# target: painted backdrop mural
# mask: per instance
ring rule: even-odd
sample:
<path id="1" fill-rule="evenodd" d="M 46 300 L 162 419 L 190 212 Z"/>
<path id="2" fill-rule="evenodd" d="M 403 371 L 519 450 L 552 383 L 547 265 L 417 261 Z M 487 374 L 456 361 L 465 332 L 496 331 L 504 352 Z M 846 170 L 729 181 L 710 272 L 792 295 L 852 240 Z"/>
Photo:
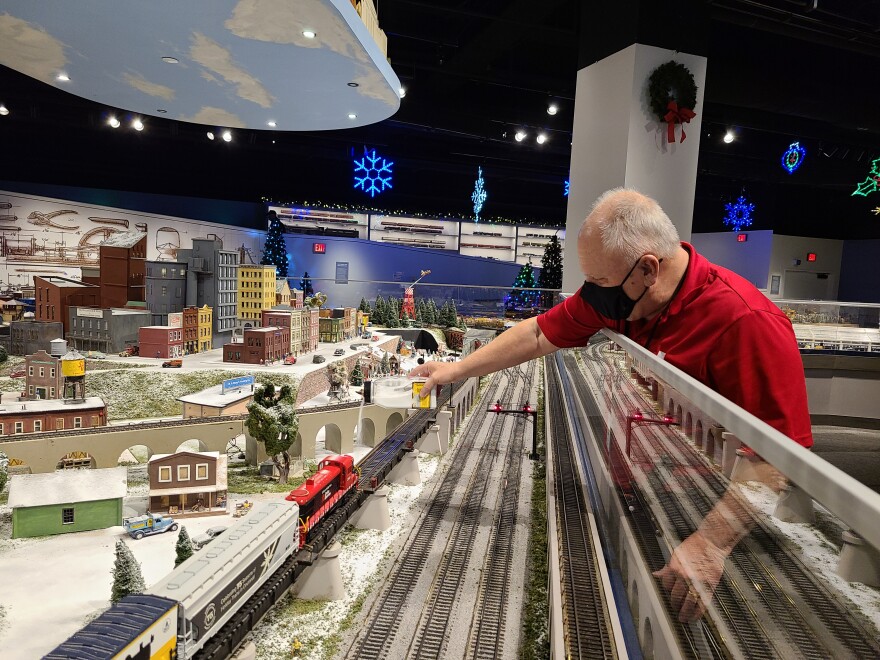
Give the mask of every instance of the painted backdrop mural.
<path id="1" fill-rule="evenodd" d="M 0 288 L 15 288 L 32 284 L 34 275 L 56 275 L 81 279 L 81 267 L 98 265 L 98 245 L 115 233 L 136 230 L 147 233 L 147 260 L 176 261 L 178 250 L 192 248 L 192 239 L 215 235 L 222 240 L 224 249 L 241 250 L 258 264 L 261 255 L 265 233 L 226 225 L 79 203 L 18 193 L 0 191 Z"/>

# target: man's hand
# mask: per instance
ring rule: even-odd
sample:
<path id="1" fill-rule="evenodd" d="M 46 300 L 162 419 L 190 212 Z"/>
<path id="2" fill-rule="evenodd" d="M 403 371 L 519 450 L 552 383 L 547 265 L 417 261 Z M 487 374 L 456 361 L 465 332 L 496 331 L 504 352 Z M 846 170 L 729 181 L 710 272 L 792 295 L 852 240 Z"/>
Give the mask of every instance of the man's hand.
<path id="1" fill-rule="evenodd" d="M 701 618 L 706 610 L 723 573 L 726 554 L 697 531 L 682 542 L 674 551 L 667 565 L 652 575 L 660 579 L 662 585 L 669 595 L 672 612 L 678 616 L 678 620 L 683 623 L 695 621 Z"/>
<path id="2" fill-rule="evenodd" d="M 409 378 L 428 376 L 428 379 L 422 388 L 420 394 L 421 399 L 427 397 L 435 386 L 447 384 L 458 380 L 457 374 L 457 363 L 448 363 L 444 362 L 430 361 L 418 366 L 409 372 Z"/>

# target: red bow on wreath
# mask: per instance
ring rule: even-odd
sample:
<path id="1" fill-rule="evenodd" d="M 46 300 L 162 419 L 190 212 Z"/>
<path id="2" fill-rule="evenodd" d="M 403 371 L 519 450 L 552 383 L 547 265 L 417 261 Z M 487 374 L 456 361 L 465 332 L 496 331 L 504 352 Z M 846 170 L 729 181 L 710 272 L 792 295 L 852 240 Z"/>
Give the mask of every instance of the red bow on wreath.
<path id="1" fill-rule="evenodd" d="M 683 124 L 688 122 L 697 115 L 691 109 L 685 108 L 679 108 L 677 102 L 673 101 L 669 101 L 667 108 L 667 112 L 664 116 L 664 120 L 667 124 L 667 138 L 669 143 L 675 143 L 675 132 L 674 127 L 676 123 L 681 123 L 682 127 L 680 143 L 686 139 L 686 135 Z"/>

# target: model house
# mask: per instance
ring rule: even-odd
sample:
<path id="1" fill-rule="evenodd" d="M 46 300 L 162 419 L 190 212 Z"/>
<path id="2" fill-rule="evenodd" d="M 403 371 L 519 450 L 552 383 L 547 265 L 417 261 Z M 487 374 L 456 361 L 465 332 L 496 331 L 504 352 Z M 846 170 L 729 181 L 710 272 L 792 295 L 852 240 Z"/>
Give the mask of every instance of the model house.
<path id="1" fill-rule="evenodd" d="M 227 494 L 227 456 L 218 452 L 199 452 L 184 451 L 171 454 L 158 454 L 151 457 L 148 465 L 149 485 L 149 511 L 153 513 L 167 513 L 178 517 L 192 514 L 205 515 L 225 513 Z"/>

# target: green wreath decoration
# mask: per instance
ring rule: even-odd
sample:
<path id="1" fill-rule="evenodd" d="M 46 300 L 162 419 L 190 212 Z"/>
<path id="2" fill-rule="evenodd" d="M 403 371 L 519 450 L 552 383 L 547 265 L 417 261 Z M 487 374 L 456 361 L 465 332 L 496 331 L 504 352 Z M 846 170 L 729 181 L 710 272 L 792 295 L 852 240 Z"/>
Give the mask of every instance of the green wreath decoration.
<path id="1" fill-rule="evenodd" d="M 684 65 L 670 60 L 656 68 L 649 77 L 648 91 L 651 109 L 661 122 L 664 118 L 668 111 L 668 105 L 670 101 L 675 101 L 679 108 L 686 108 L 693 111 L 696 103 L 697 89 L 693 75 Z"/>

